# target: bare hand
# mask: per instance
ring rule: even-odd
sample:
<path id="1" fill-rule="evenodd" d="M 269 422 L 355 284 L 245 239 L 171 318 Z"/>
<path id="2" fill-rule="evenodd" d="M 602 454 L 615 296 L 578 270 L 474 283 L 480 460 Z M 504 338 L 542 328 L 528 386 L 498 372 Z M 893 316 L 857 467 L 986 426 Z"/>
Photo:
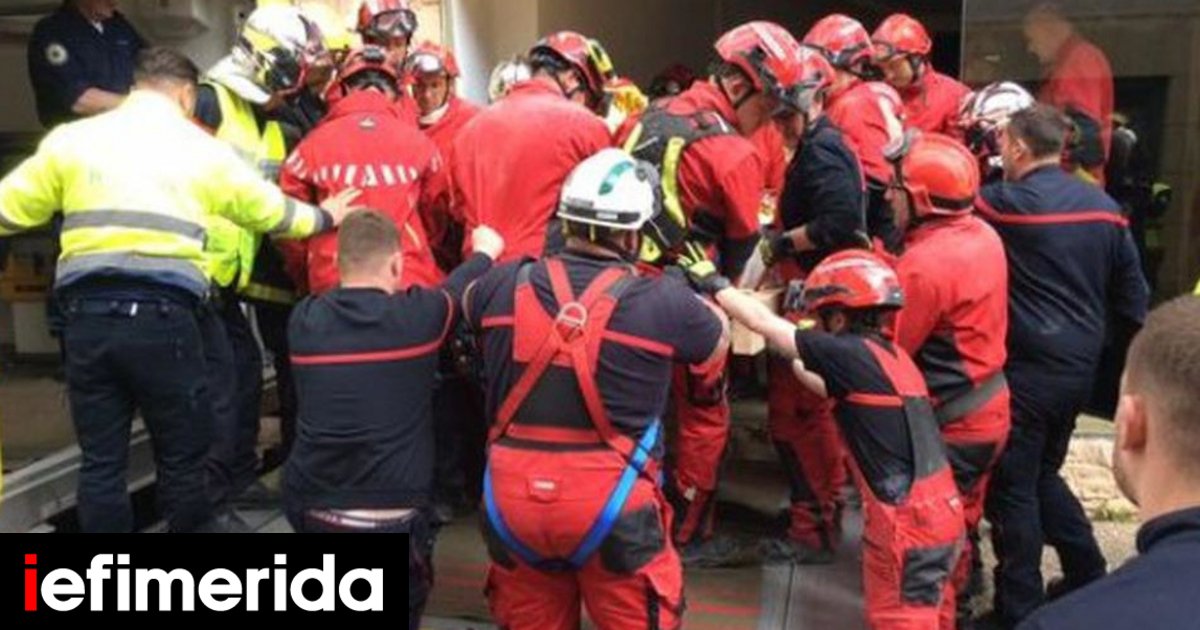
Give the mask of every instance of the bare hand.
<path id="1" fill-rule="evenodd" d="M 477 253 L 483 253 L 496 261 L 505 249 L 505 243 L 503 238 L 493 229 L 485 225 L 474 228 L 472 235 L 472 243 L 473 251 Z"/>
<path id="2" fill-rule="evenodd" d="M 351 205 L 360 196 L 361 192 L 358 188 L 346 188 L 326 198 L 319 206 L 330 214 L 333 219 L 334 225 L 340 225 L 348 214 L 363 207 Z"/>

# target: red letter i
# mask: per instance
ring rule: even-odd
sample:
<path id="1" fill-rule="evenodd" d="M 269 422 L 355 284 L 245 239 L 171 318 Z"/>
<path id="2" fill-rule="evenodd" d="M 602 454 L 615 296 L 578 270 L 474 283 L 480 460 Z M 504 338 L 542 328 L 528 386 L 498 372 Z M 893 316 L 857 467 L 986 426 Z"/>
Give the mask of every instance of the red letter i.
<path id="1" fill-rule="evenodd" d="M 36 568 L 26 568 L 24 572 L 25 574 L 25 611 L 36 611 L 38 599 L 37 588 L 37 572 Z M 25 554 L 25 563 L 27 567 L 36 567 L 37 562 L 37 558 L 36 554 Z"/>

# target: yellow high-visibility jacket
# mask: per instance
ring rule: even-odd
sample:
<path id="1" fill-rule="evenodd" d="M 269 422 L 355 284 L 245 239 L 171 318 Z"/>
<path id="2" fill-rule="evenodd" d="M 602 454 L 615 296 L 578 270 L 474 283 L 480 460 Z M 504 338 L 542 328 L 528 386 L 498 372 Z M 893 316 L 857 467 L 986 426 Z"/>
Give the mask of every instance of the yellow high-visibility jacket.
<path id="1" fill-rule="evenodd" d="M 218 81 L 206 81 L 216 94 L 221 116 L 221 124 L 215 132 L 216 138 L 229 144 L 245 162 L 256 169 L 264 179 L 273 183 L 278 182 L 278 174 L 287 155 L 286 144 L 282 128 L 277 121 L 266 121 L 261 132 L 251 104 Z M 215 283 L 224 287 L 234 286 L 243 292 L 250 283 L 254 262 L 260 243 L 258 235 L 222 217 L 214 216 L 209 226 L 209 240 L 206 248 Z"/>
<path id="2" fill-rule="evenodd" d="M 173 285 L 203 295 L 207 293 L 212 275 L 203 252 L 211 214 L 220 216 L 250 230 L 300 239 L 330 228 L 331 219 L 322 209 L 290 199 L 242 160 L 229 145 L 214 138 L 190 121 L 180 107 L 166 96 L 147 90 L 136 90 L 114 111 L 55 128 L 42 142 L 37 151 L 0 182 L 0 236 L 46 224 L 60 208 L 64 216 L 56 284 L 59 289 L 93 275 L 129 277 Z"/>

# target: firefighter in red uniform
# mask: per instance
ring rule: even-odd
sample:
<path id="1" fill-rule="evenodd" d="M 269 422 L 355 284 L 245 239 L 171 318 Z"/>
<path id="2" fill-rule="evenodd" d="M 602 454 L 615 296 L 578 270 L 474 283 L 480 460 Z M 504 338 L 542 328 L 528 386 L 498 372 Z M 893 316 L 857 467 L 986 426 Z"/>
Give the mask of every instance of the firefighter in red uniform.
<path id="1" fill-rule="evenodd" d="M 447 48 L 426 41 L 416 48 L 406 62 L 404 75 L 410 86 L 419 114 L 418 125 L 435 144 L 448 168 L 452 161 L 453 143 L 464 126 L 480 111 L 480 107 L 456 95 L 456 80 L 461 75 L 455 57 Z M 456 267 L 460 258 L 463 233 L 460 226 L 452 221 L 448 212 L 423 217 L 434 250 L 444 270 Z"/>
<path id="2" fill-rule="evenodd" d="M 404 266 L 398 289 L 415 286 L 432 287 L 443 279 L 433 257 L 418 211 L 447 203 L 448 181 L 435 145 L 421 133 L 398 119 L 391 108 L 401 88 L 398 76 L 387 62 L 386 50 L 368 46 L 354 53 L 345 63 L 337 81 L 343 96 L 336 101 L 328 115 L 288 158 L 281 175 L 281 188 L 297 198 L 316 202 L 350 187 L 362 190 L 362 203 L 382 212 L 395 222 L 401 237 Z M 289 267 L 311 293 L 322 293 L 338 286 L 336 232 L 299 242 L 300 250 L 289 252 Z"/>
<path id="3" fill-rule="evenodd" d="M 682 94 L 659 101 L 617 134 L 622 145 L 635 156 L 656 166 L 662 175 L 663 213 L 646 227 L 654 237 L 644 244 L 642 259 L 651 268 L 668 265 L 684 241 L 698 243 L 718 253 L 724 273 L 737 278 L 759 241 L 759 211 L 765 179 L 762 158 L 749 138 L 764 125 L 773 124 L 772 114 L 786 107 L 799 83 L 799 45 L 785 29 L 769 22 L 752 22 L 732 29 L 714 45 L 722 63 L 709 81 L 698 82 Z M 739 553 L 729 538 L 711 537 L 718 472 L 729 432 L 729 408 L 724 381 L 724 361 L 705 372 L 692 368 L 677 370 L 673 392 L 678 427 L 677 454 L 667 490 L 680 516 L 675 534 L 686 565 L 718 565 L 730 563 Z"/>
<path id="4" fill-rule="evenodd" d="M 708 363 L 728 352 L 722 317 L 676 276 L 639 276 L 635 268 L 641 228 L 657 211 L 654 169 L 616 149 L 607 149 L 581 163 L 565 184 L 559 214 L 569 238 L 564 253 L 537 262 L 527 259 L 497 268 L 469 288 L 464 300 L 465 319 L 481 334 L 491 427 L 485 490 L 483 529 L 491 560 L 487 590 L 490 606 L 499 626 L 513 630 L 571 630 L 579 627 L 581 599 L 596 626 L 610 630 L 681 627 L 683 609 L 681 564 L 669 534 L 673 512 L 661 494 L 662 417 L 666 410 L 672 362 Z"/>
<path id="5" fill-rule="evenodd" d="M 379 47 L 387 51 L 388 64 L 399 74 L 408 55 L 412 39 L 418 27 L 418 20 L 409 0 L 364 0 L 359 6 L 356 29 L 365 45 Z M 403 92 L 395 101 L 394 107 L 401 120 L 415 124 L 418 117 L 416 103 Z M 341 95 L 335 90 L 326 95 L 331 105 Z"/>
<path id="6" fill-rule="evenodd" d="M 1030 50 L 1046 68 L 1046 76 L 1038 95 L 1038 101 L 1058 108 L 1070 118 L 1074 127 L 1063 162 L 1065 168 L 1103 187 L 1105 166 L 1111 152 L 1114 85 L 1111 67 L 1104 52 L 1078 34 L 1072 24 L 1058 7 L 1047 3 L 1037 7 L 1025 17 L 1024 32 Z"/>
<path id="7" fill-rule="evenodd" d="M 872 35 L 875 51 L 875 62 L 883 72 L 887 83 L 897 90 L 902 100 L 904 125 L 909 128 L 916 128 L 926 132 L 936 132 L 960 138 L 962 134 L 957 126 L 960 106 L 970 89 L 959 81 L 935 70 L 930 60 L 932 41 L 923 25 L 909 15 L 898 13 L 888 17 L 880 24 Z"/>
<path id="8" fill-rule="evenodd" d="M 773 272 L 786 288 L 783 315 L 794 321 L 803 316 L 798 290 L 807 274 L 825 257 L 844 248 L 859 246 L 865 234 L 864 185 L 858 160 L 835 126 L 825 117 L 823 108 L 835 71 L 821 53 L 805 48 L 802 58 L 805 64 L 801 110 L 782 120 L 788 143 L 796 147 L 780 202 L 782 235 L 764 242 L 768 259 L 775 262 Z M 769 364 L 768 418 L 772 440 L 789 474 L 791 489 L 790 525 L 785 539 L 763 541 L 763 555 L 770 561 L 818 563 L 831 561 L 840 529 L 840 491 L 847 481 L 844 451 L 832 412 L 832 402 L 809 391 L 795 380 L 788 361 L 773 359 Z"/>
<path id="9" fill-rule="evenodd" d="M 455 217 L 464 222 L 467 232 L 484 223 L 499 231 L 507 243 L 503 261 L 542 256 L 561 247 L 562 233 L 554 214 L 564 179 L 579 162 L 613 143 L 607 127 L 597 113 L 603 109 L 603 87 L 613 70 L 611 61 L 599 43 L 575 32 L 561 31 L 538 42 L 527 54 L 534 77 L 513 86 L 506 96 L 479 113 L 462 129 L 454 143 L 452 171 Z"/>
<path id="10" fill-rule="evenodd" d="M 765 305 L 735 289 L 697 252 L 683 263 L 697 289 L 712 294 L 730 316 L 766 337 L 771 347 L 792 361 L 794 374 L 806 387 L 835 400 L 835 417 L 851 456 L 852 470 L 864 504 L 863 576 L 867 625 L 873 629 L 952 630 L 955 626 L 952 572 L 964 531 L 962 506 L 938 430 L 936 415 L 920 372 L 906 353 L 886 337 L 894 311 L 903 305 L 903 293 L 894 271 L 874 253 L 851 249 L 828 256 L 807 278 L 802 298 L 816 328 L 798 329 L 794 323 L 773 314 Z"/>
<path id="11" fill-rule="evenodd" d="M 880 240 L 889 252 L 898 252 L 902 242 L 902 236 L 883 197 L 892 172 L 891 167 L 883 155 L 883 149 L 900 136 L 902 129 L 899 114 L 902 108 L 901 99 L 894 89 L 882 82 L 867 80 L 872 71 L 873 47 L 868 33 L 858 21 L 842 14 L 832 14 L 818 21 L 804 37 L 803 43 L 823 53 L 837 71 L 829 97 L 826 112 L 832 122 L 841 130 L 860 159 L 868 185 L 867 223 L 870 236 Z"/>
<path id="12" fill-rule="evenodd" d="M 911 131 L 890 156 L 896 165 L 896 177 L 888 194 L 902 228 L 906 229 L 905 251 L 896 267 L 908 303 L 897 318 L 897 344 L 913 356 L 928 385 L 963 504 L 968 532 L 976 529 L 981 518 L 988 478 L 1004 447 L 1010 427 L 1010 397 L 1003 371 L 1007 355 L 1006 338 L 1008 324 L 1007 263 L 1003 244 L 995 230 L 971 213 L 979 186 L 979 172 L 973 155 L 951 137 Z M 956 572 L 960 620 L 970 619 L 969 601 L 964 595 L 973 549 L 966 547 Z"/>

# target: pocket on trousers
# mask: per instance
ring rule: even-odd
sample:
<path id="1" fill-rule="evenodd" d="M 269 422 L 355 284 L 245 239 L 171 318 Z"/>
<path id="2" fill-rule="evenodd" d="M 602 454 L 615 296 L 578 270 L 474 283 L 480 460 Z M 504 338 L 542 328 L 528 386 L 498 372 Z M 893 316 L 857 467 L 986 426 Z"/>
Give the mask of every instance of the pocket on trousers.
<path id="1" fill-rule="evenodd" d="M 665 535 L 658 510 L 654 504 L 647 504 L 642 508 L 624 513 L 619 518 L 598 550 L 602 564 L 606 570 L 621 575 L 630 575 L 654 559 L 665 547 Z"/>
<path id="2" fill-rule="evenodd" d="M 957 556 L 958 544 L 940 546 L 908 549 L 904 552 L 901 586 L 901 598 L 904 603 L 927 606 L 936 606 L 940 604 L 944 586 Z"/>

